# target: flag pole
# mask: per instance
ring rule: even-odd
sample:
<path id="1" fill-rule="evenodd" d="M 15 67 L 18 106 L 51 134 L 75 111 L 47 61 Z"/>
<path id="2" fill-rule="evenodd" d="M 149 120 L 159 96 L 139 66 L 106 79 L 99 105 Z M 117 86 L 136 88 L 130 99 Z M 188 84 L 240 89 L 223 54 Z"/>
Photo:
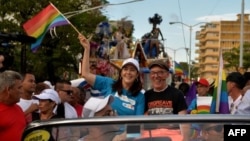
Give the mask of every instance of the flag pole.
<path id="1" fill-rule="evenodd" d="M 79 34 L 81 34 L 79 30 L 70 22 L 69 23 L 75 31 Z"/>
<path id="2" fill-rule="evenodd" d="M 218 78 L 217 85 L 218 83 L 217 90 L 216 105 L 216 112 L 219 112 L 220 108 L 221 91 L 222 83 L 222 75 L 219 75 L 223 73 L 223 67 L 222 69 L 223 65 L 222 50 L 222 48 L 220 48 L 219 51 L 219 64 L 218 73 L 219 73 L 217 77 L 218 77 L 217 80 Z"/>
<path id="3" fill-rule="evenodd" d="M 78 14 L 82 13 L 86 11 L 98 9 L 104 7 L 117 5 L 121 5 L 131 3 L 142 1 L 144 0 L 131 0 L 131 1 L 119 3 L 113 4 L 106 4 L 95 7 L 85 10 L 77 11 L 69 12 L 68 14 L 72 13 L 74 15 L 70 15 L 70 17 L 71 17 Z M 65 15 L 61 13 L 53 4 L 53 3 L 50 2 L 51 5 L 64 17 L 73 28 L 78 34 L 81 34 L 77 28 L 68 20 L 69 19 L 65 17 L 67 16 L 63 16 Z"/>
<path id="4" fill-rule="evenodd" d="M 79 34 L 81 34 L 79 30 L 65 17 L 53 4 L 53 3 L 50 2 L 50 5 L 54 7 L 67 21 L 75 31 Z"/>
<path id="5" fill-rule="evenodd" d="M 83 13 L 88 11 L 102 8 L 110 6 L 122 5 L 131 3 L 143 1 L 144 0 L 132 0 L 125 2 L 117 3 L 109 4 L 111 3 L 101 5 L 94 7 L 82 10 L 73 11 L 65 13 L 66 14 L 68 15 L 65 15 L 69 18 L 76 15 Z"/>

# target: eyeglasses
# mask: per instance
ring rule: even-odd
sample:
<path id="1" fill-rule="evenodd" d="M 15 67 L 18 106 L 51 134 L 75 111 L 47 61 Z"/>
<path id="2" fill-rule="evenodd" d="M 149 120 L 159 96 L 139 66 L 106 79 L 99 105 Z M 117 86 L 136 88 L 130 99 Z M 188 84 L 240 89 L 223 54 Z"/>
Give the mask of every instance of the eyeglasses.
<path id="1" fill-rule="evenodd" d="M 223 125 L 215 125 L 217 126 L 213 126 L 206 128 L 207 131 L 212 130 L 216 131 L 217 132 L 221 132 L 223 129 Z"/>
<path id="2" fill-rule="evenodd" d="M 68 94 L 66 95 L 72 95 L 73 91 L 71 90 L 60 90 L 63 91 L 66 93 Z"/>
<path id="3" fill-rule="evenodd" d="M 150 71 L 150 75 L 155 76 L 153 75 L 161 76 L 165 74 L 167 72 L 165 71 L 157 71 L 159 72 Z"/>

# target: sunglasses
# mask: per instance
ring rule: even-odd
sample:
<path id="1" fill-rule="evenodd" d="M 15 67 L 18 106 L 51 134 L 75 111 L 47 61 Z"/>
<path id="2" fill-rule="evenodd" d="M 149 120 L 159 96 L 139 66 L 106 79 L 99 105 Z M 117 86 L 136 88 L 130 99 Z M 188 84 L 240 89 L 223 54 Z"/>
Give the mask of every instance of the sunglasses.
<path id="1" fill-rule="evenodd" d="M 71 90 L 60 90 L 63 91 L 66 93 L 68 94 L 66 95 L 72 95 L 73 91 Z"/>
<path id="2" fill-rule="evenodd" d="M 216 131 L 217 132 L 221 132 L 223 129 L 223 125 L 215 125 L 217 126 L 213 126 L 206 128 L 207 131 L 212 130 Z"/>

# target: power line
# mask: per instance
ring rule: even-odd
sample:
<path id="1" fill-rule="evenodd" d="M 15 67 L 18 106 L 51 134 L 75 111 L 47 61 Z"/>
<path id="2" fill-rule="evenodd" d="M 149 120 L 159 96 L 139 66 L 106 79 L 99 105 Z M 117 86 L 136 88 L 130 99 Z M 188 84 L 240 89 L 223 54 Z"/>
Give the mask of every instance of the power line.
<path id="1" fill-rule="evenodd" d="M 220 2 L 220 0 L 217 0 L 211 11 L 208 15 L 212 15 L 214 11 L 217 7 Z"/>
<path id="2" fill-rule="evenodd" d="M 182 23 L 182 32 L 184 41 L 184 45 L 186 48 L 186 42 L 184 32 L 184 25 Z M 181 22 L 183 22 L 182 15 L 181 6 L 180 5 L 180 1 L 178 0 L 179 11 L 180 13 Z"/>

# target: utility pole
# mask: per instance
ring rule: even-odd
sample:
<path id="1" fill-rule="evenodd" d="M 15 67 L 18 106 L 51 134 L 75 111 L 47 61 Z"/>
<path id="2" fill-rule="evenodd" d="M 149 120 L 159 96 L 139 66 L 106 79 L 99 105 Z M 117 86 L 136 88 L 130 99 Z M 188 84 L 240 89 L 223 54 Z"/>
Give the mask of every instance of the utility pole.
<path id="1" fill-rule="evenodd" d="M 190 81 L 191 84 L 191 64 L 192 66 L 191 61 L 191 53 L 192 49 L 191 51 L 192 43 L 192 31 L 193 27 L 194 27 L 200 24 L 205 23 L 207 22 L 200 22 L 196 24 L 192 25 L 188 25 L 182 22 L 169 22 L 170 25 L 175 24 L 181 24 L 189 28 L 190 33 L 189 50 L 188 54 L 189 54 L 188 69 L 188 77 Z"/>
<path id="2" fill-rule="evenodd" d="M 244 0 L 242 0 L 241 16 L 241 20 L 240 23 L 241 21 L 240 26 L 240 50 L 239 65 L 239 69 L 242 70 L 243 68 L 243 51 L 244 37 Z"/>

